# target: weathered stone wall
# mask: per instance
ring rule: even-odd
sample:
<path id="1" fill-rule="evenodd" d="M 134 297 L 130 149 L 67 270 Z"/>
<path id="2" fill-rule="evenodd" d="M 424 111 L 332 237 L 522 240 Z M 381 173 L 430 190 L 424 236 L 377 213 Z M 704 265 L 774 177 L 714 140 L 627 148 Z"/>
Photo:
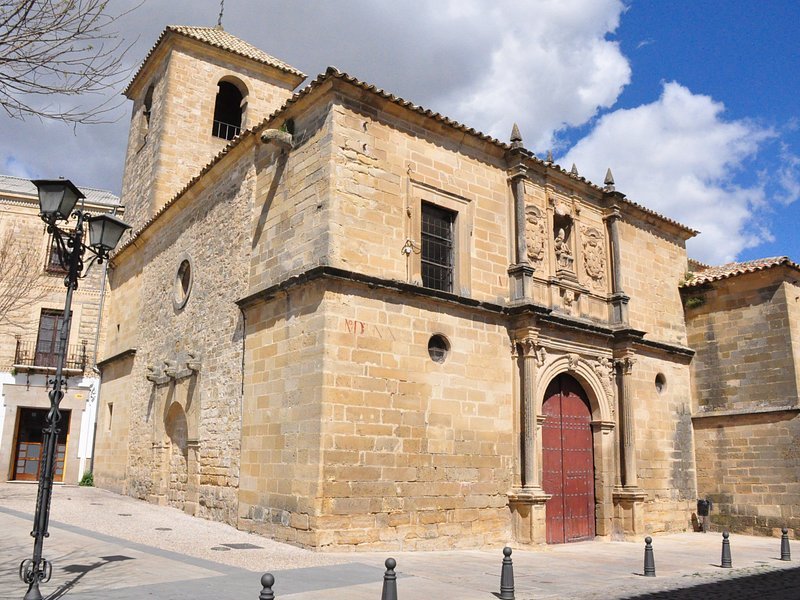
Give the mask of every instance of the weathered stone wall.
<path id="1" fill-rule="evenodd" d="M 323 436 L 323 516 L 316 520 L 321 545 L 353 545 L 400 549 L 432 549 L 479 546 L 508 539 L 510 520 L 506 496 L 512 481 L 512 366 L 508 334 L 503 319 L 427 299 L 404 297 L 400 303 L 396 293 L 344 285 L 331 289 L 326 306 L 326 343 Z M 428 353 L 428 342 L 433 334 L 444 335 L 450 346 L 444 362 L 435 362 Z"/>
<path id="2" fill-rule="evenodd" d="M 323 353 L 325 331 L 322 289 L 316 286 L 303 286 L 278 295 L 270 301 L 256 304 L 246 310 L 247 340 L 245 359 L 245 395 L 242 418 L 241 476 L 239 483 L 239 528 L 269 534 L 277 539 L 310 546 L 317 546 L 317 532 L 311 530 L 311 520 L 322 512 L 320 430 L 322 426 Z"/>
<path id="3" fill-rule="evenodd" d="M 781 270 L 771 269 L 714 282 L 702 288 L 693 287 L 685 291 L 689 343 L 698 351 L 693 366 L 696 407 L 694 422 L 699 495 L 713 500 L 712 524 L 743 532 L 773 535 L 782 526 L 800 530 L 800 454 L 797 450 L 797 440 L 800 433 L 800 410 L 798 406 L 798 356 L 797 349 L 798 317 L 798 287 L 784 280 Z"/>
<path id="4" fill-rule="evenodd" d="M 141 72 L 138 77 L 144 82 L 136 88 L 138 94 L 134 102 L 122 196 L 134 228 L 138 228 L 181 189 L 228 144 L 228 140 L 211 136 L 218 82 L 222 79 L 232 77 L 246 88 L 247 108 L 242 125 L 244 129 L 259 123 L 290 97 L 297 79 L 264 65 L 259 65 L 230 53 L 174 35 L 168 43 L 173 45 L 166 59 L 149 63 L 153 72 Z M 145 95 L 151 83 L 155 86 L 149 132 L 144 136 L 145 119 L 142 113 Z"/>
<path id="5" fill-rule="evenodd" d="M 208 173 L 205 187 L 180 199 L 182 205 L 154 224 L 136 243 L 136 251 L 130 248 L 115 259 L 119 266 L 112 277 L 114 311 L 109 324 L 112 330 L 106 356 L 135 346 L 136 354 L 130 376 L 122 376 L 116 390 L 103 390 L 101 414 L 110 401 L 129 405 L 128 492 L 134 496 L 167 502 L 169 483 L 173 478 L 169 468 L 171 433 L 164 422 L 172 405 L 179 404 L 187 416 L 189 456 L 186 509 L 216 520 L 235 523 L 239 466 L 242 343 L 243 327 L 241 315 L 234 301 L 244 293 L 250 248 L 247 232 L 256 178 L 251 160 L 241 148 Z M 199 372 L 156 382 L 146 380 L 148 366 L 162 369 L 167 361 L 175 361 L 177 370 L 186 369 L 187 353 L 192 353 L 201 364 Z M 190 261 L 192 276 L 191 290 L 184 307 L 175 306 L 175 298 L 180 295 L 177 271 L 183 260 Z M 117 461 L 102 475 L 113 480 L 120 477 Z M 193 453 L 192 439 L 198 445 Z M 188 499 L 192 489 L 196 497 Z M 99 443 L 109 443 L 100 436 Z"/>
<path id="6" fill-rule="evenodd" d="M 714 503 L 710 521 L 717 528 L 752 534 L 775 535 L 782 526 L 793 529 L 795 537 L 800 529 L 800 451 L 797 444 L 800 434 L 800 416 L 798 409 L 774 412 L 747 412 L 743 414 L 695 419 L 699 495 L 711 499 Z"/>
<path id="7" fill-rule="evenodd" d="M 285 280 L 315 267 L 331 264 L 330 233 L 331 198 L 330 189 L 331 120 L 327 105 L 312 107 L 295 119 L 295 132 L 292 151 L 285 155 L 275 144 L 259 144 L 257 151 L 257 177 L 256 196 L 251 217 L 252 253 L 248 283 L 250 293 L 281 283 Z"/>
<path id="8" fill-rule="evenodd" d="M 785 285 L 774 277 L 774 270 L 760 273 L 754 273 L 716 282 L 707 289 L 690 288 L 684 295 L 702 304 L 686 311 L 690 346 L 698 352 L 693 364 L 695 392 L 698 411 L 727 410 L 797 404 L 797 379 Z"/>
<path id="9" fill-rule="evenodd" d="M 489 157 L 485 149 L 476 149 L 455 140 L 443 131 L 418 132 L 406 121 L 396 115 L 396 105 L 365 105 L 343 98 L 332 108 L 334 124 L 332 146 L 332 261 L 335 266 L 385 278 L 420 283 L 420 205 L 424 200 L 456 211 L 455 293 L 482 300 L 497 301 L 507 298 L 511 223 L 510 219 L 511 199 L 504 165 L 500 156 Z M 415 243 L 415 250 L 408 255 L 402 251 L 407 239 Z"/>
<path id="10" fill-rule="evenodd" d="M 638 484 L 647 495 L 645 501 L 645 527 L 647 532 L 682 531 L 689 527 L 697 498 L 693 432 L 689 359 L 641 351 L 633 370 L 633 401 L 636 437 Z M 664 377 L 660 392 L 655 382 L 658 375 Z"/>
<path id="11" fill-rule="evenodd" d="M 370 290 L 355 284 L 321 282 L 299 288 L 248 311 L 247 385 L 243 432 L 240 526 L 298 543 L 326 547 L 429 549 L 478 546 L 507 540 L 511 528 L 506 496 L 512 478 L 512 374 L 507 331 L 501 320 L 427 299 L 397 298 L 396 292 Z M 452 346 L 444 363 L 435 363 L 428 354 L 428 341 L 433 333 L 445 335 Z"/>
<path id="12" fill-rule="evenodd" d="M 800 282 L 793 280 L 786 280 L 784 283 L 784 294 L 786 298 L 787 311 L 788 315 L 788 324 L 791 340 L 792 352 L 794 359 L 796 389 L 799 396 L 800 394 Z"/>
<path id="13" fill-rule="evenodd" d="M 94 482 L 96 486 L 123 494 L 128 492 L 127 470 L 130 439 L 130 404 L 131 398 L 127 388 L 132 383 L 131 372 L 134 362 L 133 355 L 113 362 L 102 370 L 100 403 L 97 418 L 94 459 Z"/>
<path id="14" fill-rule="evenodd" d="M 669 235 L 667 227 L 659 227 L 639 220 L 625 217 L 620 222 L 621 241 L 620 245 L 621 255 L 622 289 L 630 298 L 629 307 L 630 327 L 647 332 L 648 339 L 686 346 L 687 342 L 682 305 L 678 287 L 685 275 L 687 262 L 685 244 L 677 235 Z"/>

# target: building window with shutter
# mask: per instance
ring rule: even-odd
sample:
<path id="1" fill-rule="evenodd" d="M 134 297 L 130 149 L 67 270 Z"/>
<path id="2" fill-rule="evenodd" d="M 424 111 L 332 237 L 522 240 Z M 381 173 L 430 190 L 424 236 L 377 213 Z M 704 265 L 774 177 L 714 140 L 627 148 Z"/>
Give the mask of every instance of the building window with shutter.
<path id="1" fill-rule="evenodd" d="M 35 366 L 44 367 L 56 367 L 58 354 L 58 341 L 59 335 L 63 322 L 63 311 L 47 309 L 42 309 L 39 324 L 36 347 L 35 358 Z"/>

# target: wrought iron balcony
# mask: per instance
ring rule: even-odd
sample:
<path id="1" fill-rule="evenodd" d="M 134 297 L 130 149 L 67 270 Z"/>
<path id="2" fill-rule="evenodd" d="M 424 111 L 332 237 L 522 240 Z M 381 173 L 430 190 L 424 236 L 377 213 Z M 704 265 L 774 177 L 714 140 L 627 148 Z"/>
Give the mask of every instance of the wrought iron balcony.
<path id="1" fill-rule="evenodd" d="M 24 340 L 18 336 L 16 340 L 14 367 L 17 371 L 52 371 L 56 368 L 58 357 L 56 348 L 50 347 L 37 349 L 37 342 L 33 340 Z M 84 371 L 88 363 L 87 344 L 85 340 L 78 344 L 68 346 L 64 368 L 69 371 Z"/>
<path id="2" fill-rule="evenodd" d="M 239 134 L 241 130 L 241 127 L 236 125 L 215 120 L 213 122 L 212 135 L 227 140 L 231 140 Z"/>

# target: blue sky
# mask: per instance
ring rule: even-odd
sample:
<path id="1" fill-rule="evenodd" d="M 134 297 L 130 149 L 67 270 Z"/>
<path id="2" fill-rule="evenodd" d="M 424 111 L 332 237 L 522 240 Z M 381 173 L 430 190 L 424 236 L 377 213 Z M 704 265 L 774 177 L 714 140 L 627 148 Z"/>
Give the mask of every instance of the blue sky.
<path id="1" fill-rule="evenodd" d="M 703 232 L 688 244 L 690 256 L 714 263 L 786 254 L 800 260 L 800 243 L 795 232 L 800 215 L 800 83 L 800 53 L 796 39 L 800 16 L 800 1 L 745 2 L 740 0 L 419 0 L 405 3 L 371 0 L 225 0 L 225 29 L 313 76 L 330 65 L 506 141 L 514 121 L 519 124 L 527 147 L 541 156 L 550 148 L 566 169 L 575 162 L 581 174 L 600 184 L 607 167 L 612 167 L 618 189 L 634 200 Z M 22 122 L 0 116 L 0 171 L 28 177 L 66 176 L 83 185 L 119 191 L 131 104 L 125 100 L 116 113 L 117 123 L 76 127 L 33 120 Z M 167 24 L 216 25 L 220 0 L 145 0 L 144 5 L 121 19 L 116 26 L 134 46 L 125 59 L 133 70 Z M 137 0 L 113 0 L 111 9 L 122 12 Z"/>
<path id="2" fill-rule="evenodd" d="M 724 118 L 730 120 L 751 120 L 760 127 L 774 130 L 775 135 L 762 145 L 760 151 L 742 164 L 732 179 L 745 186 L 757 185 L 761 180 L 766 187 L 768 205 L 757 213 L 774 238 L 739 252 L 739 260 L 787 254 L 800 261 L 800 237 L 796 234 L 800 220 L 800 205 L 797 201 L 787 204 L 776 201 L 792 193 L 776 182 L 775 177 L 781 166 L 800 153 L 800 44 L 797 37 L 800 24 L 800 2 L 791 0 L 759 2 L 736 0 L 693 2 L 682 0 L 677 2 L 631 2 L 615 35 L 632 66 L 633 80 L 620 97 L 618 107 L 629 108 L 651 101 L 659 92 L 662 81 L 677 81 L 695 93 L 708 95 L 725 105 Z M 794 185 L 798 184 L 798 166 L 794 164 Z"/>

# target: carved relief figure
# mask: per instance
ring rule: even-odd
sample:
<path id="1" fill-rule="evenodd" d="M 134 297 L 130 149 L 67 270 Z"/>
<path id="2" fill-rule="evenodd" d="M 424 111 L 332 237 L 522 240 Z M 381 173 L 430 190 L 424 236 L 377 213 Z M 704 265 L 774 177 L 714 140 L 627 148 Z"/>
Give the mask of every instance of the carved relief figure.
<path id="1" fill-rule="evenodd" d="M 564 310 L 569 314 L 573 313 L 571 312 L 576 299 L 574 291 L 569 289 L 564 290 L 562 295 L 563 305 Z"/>
<path id="2" fill-rule="evenodd" d="M 614 396 L 613 391 L 614 373 L 612 361 L 608 358 L 599 355 L 596 360 L 592 362 L 593 367 L 599 378 L 602 386 L 609 399 L 613 399 Z M 611 416 L 615 416 L 614 404 L 610 401 Z"/>
<path id="3" fill-rule="evenodd" d="M 578 354 L 572 353 L 567 355 L 568 363 L 568 370 L 573 372 L 576 371 L 579 365 L 581 358 Z"/>
<path id="4" fill-rule="evenodd" d="M 584 235 L 583 239 L 584 265 L 585 272 L 589 276 L 592 287 L 601 288 L 605 285 L 605 276 L 606 266 L 605 251 L 601 232 L 594 228 L 589 227 L 583 230 Z"/>
<path id="5" fill-rule="evenodd" d="M 544 223 L 540 212 L 535 206 L 528 206 L 526 209 L 526 218 L 525 229 L 527 252 L 527 256 L 530 263 L 535 263 L 542 260 L 545 255 L 545 248 L 546 240 Z"/>
<path id="6" fill-rule="evenodd" d="M 572 269 L 573 260 L 573 256 L 569 248 L 569 245 L 566 239 L 566 234 L 564 228 L 559 228 L 554 241 L 554 248 L 559 268 L 568 269 Z"/>

